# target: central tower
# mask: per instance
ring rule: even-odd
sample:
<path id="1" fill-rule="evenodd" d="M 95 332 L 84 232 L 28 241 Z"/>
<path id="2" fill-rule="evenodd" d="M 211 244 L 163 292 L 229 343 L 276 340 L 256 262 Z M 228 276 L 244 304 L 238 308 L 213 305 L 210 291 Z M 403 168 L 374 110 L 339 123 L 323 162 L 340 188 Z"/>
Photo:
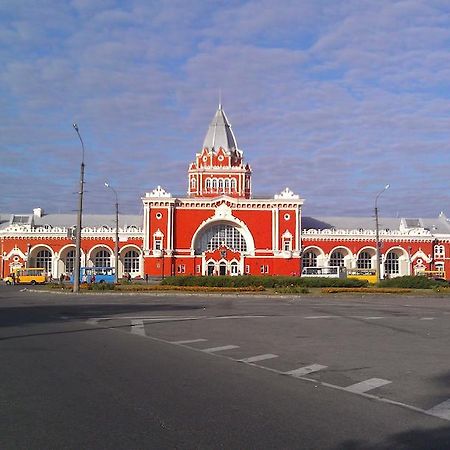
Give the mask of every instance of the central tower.
<path id="1" fill-rule="evenodd" d="M 196 154 L 195 162 L 190 164 L 188 173 L 189 179 L 188 196 L 193 197 L 215 197 L 224 195 L 237 198 L 251 198 L 251 169 L 248 164 L 244 164 L 242 151 L 238 149 L 237 142 L 226 115 L 220 104 L 209 127 L 203 143 L 202 151 Z"/>

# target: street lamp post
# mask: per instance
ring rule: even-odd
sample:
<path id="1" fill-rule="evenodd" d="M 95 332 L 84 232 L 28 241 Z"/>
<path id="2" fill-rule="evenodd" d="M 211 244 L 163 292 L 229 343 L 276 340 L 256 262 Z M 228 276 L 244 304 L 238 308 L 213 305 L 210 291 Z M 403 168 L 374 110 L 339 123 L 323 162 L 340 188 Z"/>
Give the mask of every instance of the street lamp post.
<path id="1" fill-rule="evenodd" d="M 118 272 L 119 250 L 119 217 L 118 200 L 118 196 L 116 190 L 107 182 L 105 182 L 104 185 L 112 190 L 115 196 L 116 201 L 115 204 L 115 245 L 114 249 L 115 265 L 115 283 L 118 283 Z"/>
<path id="2" fill-rule="evenodd" d="M 79 131 L 78 125 L 74 122 L 73 126 L 78 136 L 81 143 L 82 149 L 82 158 L 80 170 L 80 181 L 79 198 L 78 211 L 76 233 L 76 249 L 74 265 L 74 274 L 73 293 L 79 293 L 80 273 L 81 241 L 82 217 L 83 198 L 84 184 L 84 159 L 85 153 L 84 144 Z"/>
<path id="3" fill-rule="evenodd" d="M 385 192 L 391 186 L 388 184 L 376 195 L 375 202 L 375 210 L 376 232 L 376 275 L 377 283 L 381 282 L 380 281 L 380 252 L 379 231 L 378 208 L 377 203 L 379 198 L 381 194 Z"/>

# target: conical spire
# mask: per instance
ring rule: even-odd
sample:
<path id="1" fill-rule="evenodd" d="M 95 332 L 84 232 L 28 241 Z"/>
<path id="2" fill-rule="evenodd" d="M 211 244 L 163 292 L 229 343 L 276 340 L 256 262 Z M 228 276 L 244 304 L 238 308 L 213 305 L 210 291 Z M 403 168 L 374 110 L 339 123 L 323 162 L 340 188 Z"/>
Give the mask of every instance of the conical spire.
<path id="1" fill-rule="evenodd" d="M 209 127 L 203 143 L 203 148 L 216 151 L 221 147 L 229 154 L 235 154 L 237 150 L 237 143 L 229 122 L 223 109 L 220 103 L 212 121 Z"/>

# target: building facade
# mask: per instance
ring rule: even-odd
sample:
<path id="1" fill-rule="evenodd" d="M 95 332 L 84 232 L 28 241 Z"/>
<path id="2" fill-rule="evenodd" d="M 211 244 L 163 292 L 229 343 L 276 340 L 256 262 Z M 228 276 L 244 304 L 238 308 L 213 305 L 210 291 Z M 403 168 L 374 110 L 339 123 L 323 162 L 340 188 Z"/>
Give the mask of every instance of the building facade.
<path id="1" fill-rule="evenodd" d="M 119 277 L 129 274 L 134 278 L 142 278 L 146 275 L 157 277 L 172 275 L 300 275 L 302 267 L 309 266 L 318 267 L 343 266 L 347 268 L 372 269 L 376 267 L 375 222 L 373 217 L 302 217 L 303 199 L 287 188 L 270 198 L 255 198 L 252 194 L 251 168 L 245 161 L 225 112 L 220 105 L 206 133 L 202 147 L 188 168 L 188 188 L 186 197 L 174 197 L 160 186 L 142 196 L 143 216 L 121 215 L 119 219 Z M 75 254 L 74 233 L 77 215 L 63 214 L 45 214 L 41 208 L 36 208 L 32 214 L 0 213 L 0 231 L 1 277 L 5 276 L 15 267 L 43 267 L 54 278 L 73 272 Z M 450 274 L 450 222 L 442 212 L 436 219 L 410 218 L 381 218 L 380 226 L 381 275 L 392 277 L 413 274 L 425 270 L 437 270 Z M 83 219 L 81 258 L 81 266 L 114 266 L 115 217 L 111 215 L 96 215 L 84 214 Z"/>

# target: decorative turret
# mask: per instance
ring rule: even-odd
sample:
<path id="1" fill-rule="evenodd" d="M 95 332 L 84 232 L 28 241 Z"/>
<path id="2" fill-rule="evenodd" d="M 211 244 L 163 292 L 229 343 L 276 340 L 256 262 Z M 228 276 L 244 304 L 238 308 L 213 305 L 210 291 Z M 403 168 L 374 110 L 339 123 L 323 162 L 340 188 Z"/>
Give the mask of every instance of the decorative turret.
<path id="1" fill-rule="evenodd" d="M 209 127 L 203 143 L 202 151 L 196 154 L 196 160 L 189 166 L 189 184 L 188 195 L 192 197 L 214 197 L 222 195 L 243 198 L 251 198 L 251 167 L 243 162 L 243 152 L 238 149 L 237 142 L 227 117 L 220 104 Z"/>

